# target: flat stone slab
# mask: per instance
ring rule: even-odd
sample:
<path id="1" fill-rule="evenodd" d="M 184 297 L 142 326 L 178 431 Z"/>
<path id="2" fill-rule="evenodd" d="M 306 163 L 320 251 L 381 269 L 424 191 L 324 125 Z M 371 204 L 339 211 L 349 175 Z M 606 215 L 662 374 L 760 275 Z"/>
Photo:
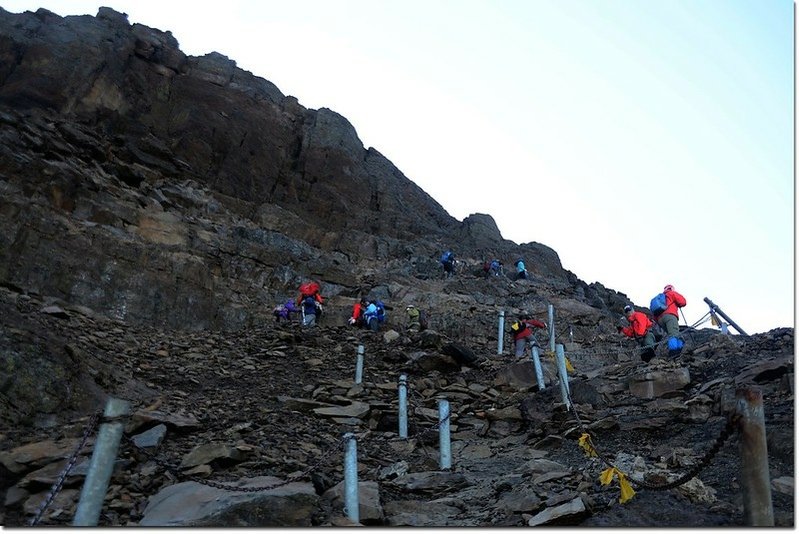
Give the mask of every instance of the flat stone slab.
<path id="1" fill-rule="evenodd" d="M 154 527 L 311 527 L 311 516 L 318 506 L 319 499 L 310 483 L 294 482 L 271 489 L 252 492 L 238 492 L 215 488 L 192 481 L 168 486 L 150 498 L 139 525 Z M 276 477 L 261 476 L 224 484 L 246 488 L 276 485 L 285 481 Z"/>

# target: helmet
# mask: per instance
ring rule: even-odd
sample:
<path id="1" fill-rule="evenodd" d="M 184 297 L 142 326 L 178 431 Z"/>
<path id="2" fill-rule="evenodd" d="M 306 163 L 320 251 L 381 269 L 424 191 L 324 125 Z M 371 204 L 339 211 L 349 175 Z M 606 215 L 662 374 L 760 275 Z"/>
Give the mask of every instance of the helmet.
<path id="1" fill-rule="evenodd" d="M 633 310 L 632 306 L 628 305 L 625 305 L 624 310 L 625 313 L 629 313 L 629 312 L 633 311 Z"/>
<path id="2" fill-rule="evenodd" d="M 664 292 L 667 291 L 672 291 L 674 290 L 673 286 L 669 284 L 664 287 Z"/>

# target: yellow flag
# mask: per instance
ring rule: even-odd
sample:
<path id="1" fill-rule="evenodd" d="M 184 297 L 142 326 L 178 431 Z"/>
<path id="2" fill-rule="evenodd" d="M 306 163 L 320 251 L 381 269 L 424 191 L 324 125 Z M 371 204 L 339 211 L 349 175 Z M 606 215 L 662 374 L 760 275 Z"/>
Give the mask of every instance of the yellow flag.
<path id="1" fill-rule="evenodd" d="M 586 452 L 586 457 L 596 457 L 597 454 L 593 445 L 589 434 L 583 433 L 578 441 L 578 445 L 583 448 Z"/>
<path id="2" fill-rule="evenodd" d="M 608 468 L 602 472 L 599 478 L 600 482 L 603 486 L 609 484 L 613 479 L 614 475 L 617 471 L 616 467 Z"/>
<path id="3" fill-rule="evenodd" d="M 564 357 L 565 359 L 565 363 L 567 372 L 572 372 L 572 374 L 575 370 L 568 358 Z"/>
<path id="4" fill-rule="evenodd" d="M 619 484 L 620 484 L 621 496 L 619 502 L 623 504 L 632 499 L 636 493 L 628 481 L 625 475 L 619 472 L 618 474 Z"/>

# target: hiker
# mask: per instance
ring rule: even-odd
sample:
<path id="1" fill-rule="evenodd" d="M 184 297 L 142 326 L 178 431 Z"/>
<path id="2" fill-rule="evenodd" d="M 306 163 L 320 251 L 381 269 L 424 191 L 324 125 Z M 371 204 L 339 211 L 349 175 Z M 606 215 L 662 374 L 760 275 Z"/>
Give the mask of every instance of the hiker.
<path id="1" fill-rule="evenodd" d="M 640 354 L 642 361 L 649 362 L 655 355 L 655 336 L 651 328 L 655 325 L 644 312 L 637 311 L 630 305 L 626 305 L 623 309 L 629 325 L 626 327 L 618 326 L 616 330 L 626 336 L 637 340 L 640 347 L 643 349 Z"/>
<path id="2" fill-rule="evenodd" d="M 428 326 L 427 318 L 425 312 L 416 308 L 413 304 L 406 307 L 406 313 L 408 318 L 407 327 L 408 332 L 418 332 L 426 330 Z"/>
<path id="3" fill-rule="evenodd" d="M 377 332 L 381 323 L 385 321 L 386 317 L 384 304 L 381 301 L 377 300 L 368 304 L 363 314 L 365 324 L 366 328 L 372 331 Z"/>
<path id="4" fill-rule="evenodd" d="M 312 295 L 308 295 L 303 298 L 301 305 L 302 317 L 302 322 L 303 326 L 313 326 L 316 324 L 317 316 L 321 314 L 321 305 Z"/>
<path id="5" fill-rule="evenodd" d="M 278 304 L 273 310 L 273 314 L 275 317 L 275 321 L 279 323 L 281 319 L 287 322 L 291 322 L 292 318 L 292 313 L 297 313 L 300 311 L 291 298 L 284 303 Z"/>
<path id="6" fill-rule="evenodd" d="M 488 264 L 488 276 L 499 276 L 502 272 L 502 262 L 495 258 Z"/>
<path id="7" fill-rule="evenodd" d="M 455 255 L 449 250 L 445 251 L 440 258 L 440 262 L 442 265 L 444 270 L 444 274 L 445 278 L 453 276 L 455 273 Z"/>
<path id="8" fill-rule="evenodd" d="M 517 272 L 516 280 L 524 279 L 528 279 L 528 273 L 522 258 L 518 258 L 515 263 L 515 265 Z"/>
<path id="9" fill-rule="evenodd" d="M 664 287 L 663 292 L 653 299 L 650 308 L 658 325 L 663 329 L 668 337 L 668 353 L 670 357 L 675 358 L 680 355 L 684 342 L 679 337 L 679 321 L 678 308 L 684 307 L 687 303 L 685 298 L 679 293 L 675 291 L 673 286 L 669 284 Z"/>
<path id="10" fill-rule="evenodd" d="M 511 330 L 514 334 L 515 357 L 521 357 L 524 353 L 527 341 L 533 346 L 538 345 L 533 335 L 533 328 L 547 328 L 546 323 L 531 318 L 527 315 L 521 315 L 518 320 L 511 325 Z"/>
<path id="11" fill-rule="evenodd" d="M 361 298 L 359 302 L 356 302 L 353 308 L 352 314 L 348 321 L 348 325 L 359 327 L 365 327 L 366 325 L 364 314 L 370 302 L 365 298 Z"/>

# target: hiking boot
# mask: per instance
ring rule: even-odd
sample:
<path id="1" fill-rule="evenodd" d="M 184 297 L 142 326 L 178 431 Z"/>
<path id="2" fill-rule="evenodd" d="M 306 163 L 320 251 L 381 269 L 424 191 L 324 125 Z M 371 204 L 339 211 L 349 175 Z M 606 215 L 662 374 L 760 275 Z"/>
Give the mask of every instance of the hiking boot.
<path id="1" fill-rule="evenodd" d="M 654 349 L 650 348 L 643 350 L 640 355 L 642 361 L 646 363 L 650 361 L 655 357 L 655 353 Z"/>

